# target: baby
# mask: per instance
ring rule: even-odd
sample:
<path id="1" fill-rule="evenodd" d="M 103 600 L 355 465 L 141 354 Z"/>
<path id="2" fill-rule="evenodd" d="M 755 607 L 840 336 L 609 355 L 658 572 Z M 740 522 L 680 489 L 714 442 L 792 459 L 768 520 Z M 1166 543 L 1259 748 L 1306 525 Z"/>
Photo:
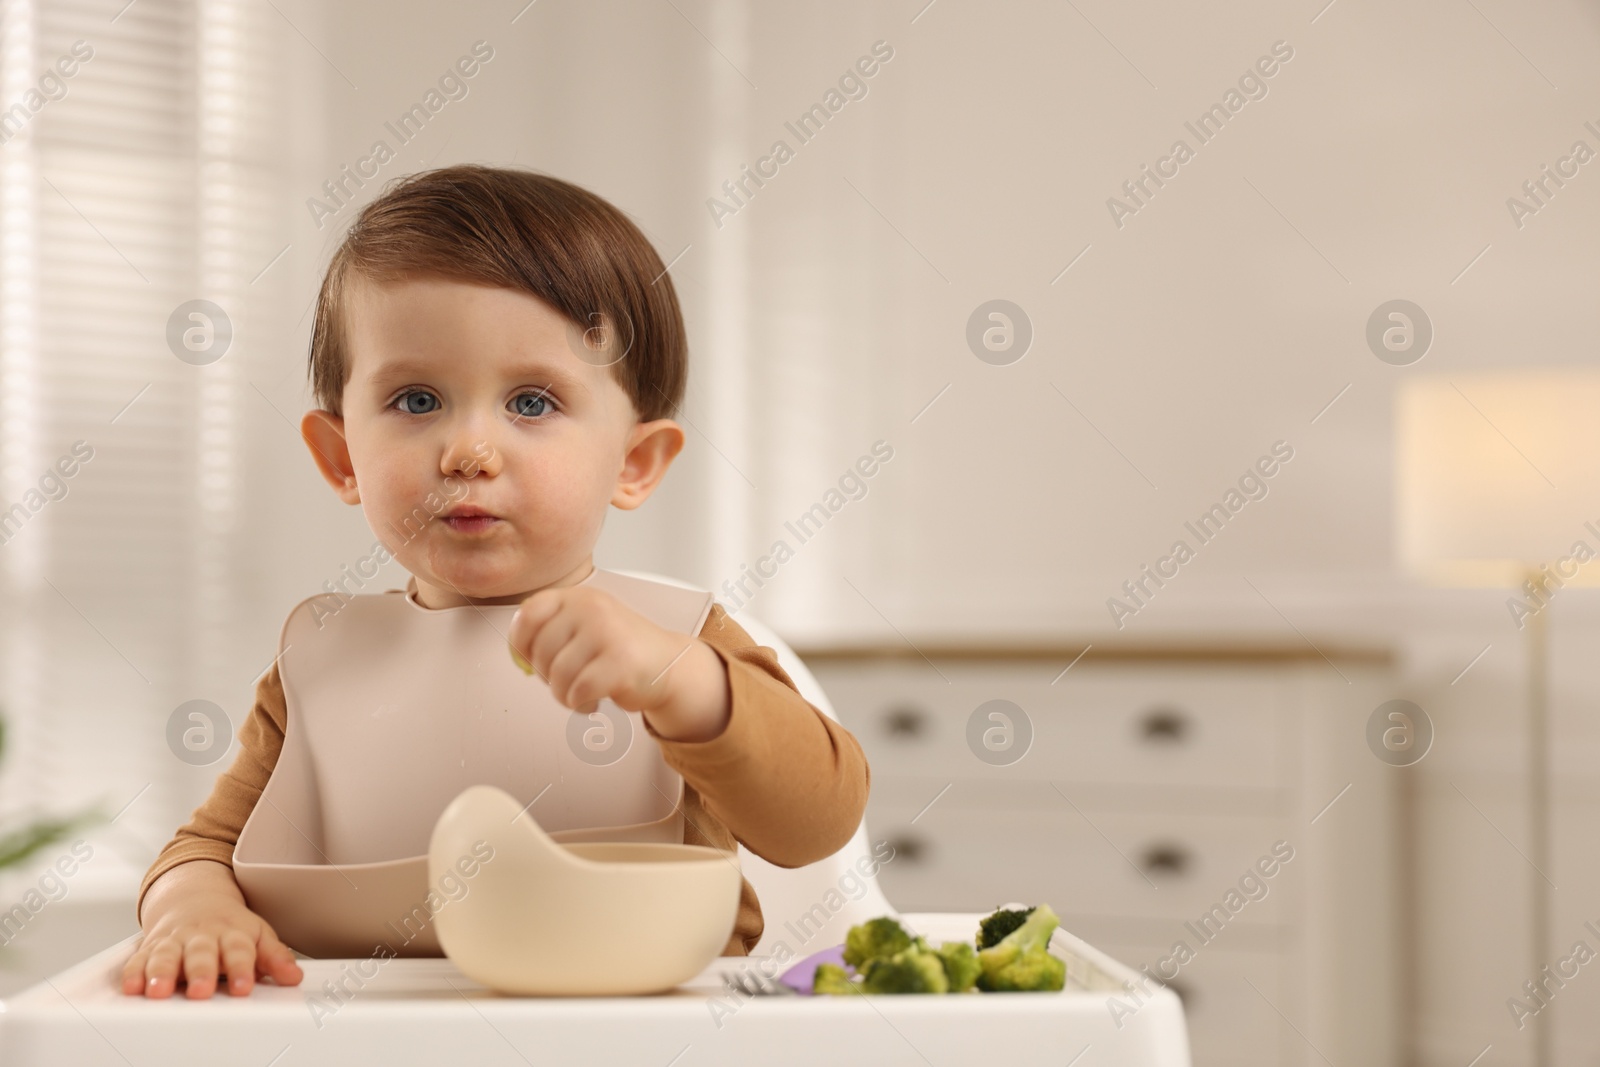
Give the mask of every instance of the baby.
<path id="1" fill-rule="evenodd" d="M 673 597 L 697 596 L 683 631 L 657 624 L 615 591 L 668 586 L 596 570 L 591 556 L 609 506 L 636 509 L 652 494 L 686 440 L 673 415 L 686 388 L 688 345 L 672 282 L 653 247 L 620 210 L 576 185 L 523 170 L 460 165 L 408 176 L 361 211 L 329 265 L 318 299 L 308 366 L 317 404 L 300 427 L 318 470 L 344 504 L 359 505 L 386 552 L 412 574 L 405 592 L 310 598 L 290 613 L 310 613 L 316 633 L 359 630 L 375 605 L 414 604 L 408 619 L 492 616 L 496 605 L 519 605 L 497 640 L 496 671 L 517 659 L 516 690 L 544 700 L 546 730 L 555 706 L 587 716 L 605 699 L 640 717 L 660 759 L 681 777 L 682 841 L 731 850 L 739 843 L 779 867 L 797 867 L 833 854 L 849 840 L 863 815 L 871 774 L 857 739 L 802 698 L 769 647 L 758 646 L 708 594 L 671 589 Z M 327 736 L 322 714 L 354 702 L 330 690 L 406 692 L 405 666 L 374 652 L 341 660 L 321 677 L 305 669 L 318 649 L 287 644 L 259 683 L 234 762 L 148 869 L 136 908 L 143 935 L 123 973 L 123 992 L 166 998 L 184 981 L 188 998 L 210 997 L 224 974 L 228 993 L 245 994 L 259 976 L 290 986 L 304 977 L 292 947 L 252 905 L 242 847 L 236 880 L 234 847 L 280 761 Z M 747 880 L 724 955 L 746 955 L 760 938 L 765 921 Z M 453 746 L 433 764 L 389 770 L 402 784 L 367 803 L 414 797 L 404 778 L 452 780 L 458 752 Z M 363 774 L 356 748 L 321 750 L 321 769 Z M 381 732 L 385 715 L 362 708 L 360 729 Z M 460 663 L 464 690 L 489 672 Z M 549 784 L 525 779 L 514 784 L 528 800 Z M 400 708 L 439 720 L 447 708 Z"/>

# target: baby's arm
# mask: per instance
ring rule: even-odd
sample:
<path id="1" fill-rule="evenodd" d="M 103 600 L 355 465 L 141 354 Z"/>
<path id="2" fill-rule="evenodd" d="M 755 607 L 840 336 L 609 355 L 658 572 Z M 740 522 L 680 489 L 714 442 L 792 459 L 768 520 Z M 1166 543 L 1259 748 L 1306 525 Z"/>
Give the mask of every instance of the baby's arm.
<path id="1" fill-rule="evenodd" d="M 870 768 L 857 738 L 802 697 L 770 647 L 759 645 L 716 603 L 698 635 L 725 667 L 731 708 L 723 731 L 707 740 L 673 740 L 660 734 L 645 715 L 645 730 L 660 743 L 665 760 L 700 794 L 703 803 L 747 849 L 778 866 L 791 868 L 814 862 L 842 849 L 861 822 L 870 788 Z"/>
<path id="2" fill-rule="evenodd" d="M 852 838 L 864 811 L 871 777 L 866 758 L 855 736 L 804 699 L 778 663 L 774 650 L 759 645 L 715 603 L 696 637 L 685 643 L 683 634 L 662 629 L 602 590 L 578 586 L 537 591 L 521 604 L 507 631 L 511 653 L 523 669 L 545 680 L 558 703 L 588 713 L 605 697 L 627 710 L 639 710 L 647 733 L 659 743 L 665 760 L 698 792 L 708 810 L 751 851 L 780 867 L 798 867 L 835 853 Z"/>
<path id="3" fill-rule="evenodd" d="M 231 870 L 233 847 L 272 771 L 282 746 L 286 712 L 280 676 L 275 665 L 257 685 L 255 704 L 239 734 L 241 748 L 230 768 L 218 777 L 211 794 L 162 850 L 144 878 L 136 913 L 145 934 L 123 971 L 123 992 L 160 997 L 173 995 L 179 976 L 186 977 L 189 999 L 211 997 L 219 971 L 228 975 L 232 993 L 248 993 L 258 973 L 269 975 L 280 985 L 297 984 L 303 976 L 290 950 L 279 941 L 267 922 L 249 910 Z"/>

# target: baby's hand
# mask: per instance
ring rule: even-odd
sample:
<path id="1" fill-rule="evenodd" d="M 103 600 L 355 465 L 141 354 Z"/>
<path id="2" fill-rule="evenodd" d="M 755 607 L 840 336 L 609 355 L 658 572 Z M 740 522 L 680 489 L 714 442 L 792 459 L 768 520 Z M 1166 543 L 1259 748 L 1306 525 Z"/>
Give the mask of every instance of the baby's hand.
<path id="1" fill-rule="evenodd" d="M 662 629 L 604 590 L 577 586 L 541 590 L 524 600 L 513 618 L 508 636 L 513 656 L 521 668 L 546 679 L 557 702 L 580 713 L 593 713 L 600 699 L 609 699 L 626 711 L 651 712 L 651 722 L 665 737 L 703 739 L 720 733 L 730 712 L 727 673 L 713 649 L 700 639 Z"/>
<path id="2" fill-rule="evenodd" d="M 268 923 L 245 906 L 235 886 L 231 893 L 193 884 L 180 896 L 171 895 L 153 917 L 147 896 L 147 924 L 143 939 L 123 970 L 122 990 L 125 994 L 164 998 L 174 994 L 179 976 L 187 979 L 187 998 L 209 998 L 218 987 L 219 969 L 228 976 L 227 991 L 235 995 L 249 994 L 257 975 L 268 975 L 279 985 L 297 985 L 304 975 L 291 950 L 281 943 Z M 187 867 L 198 868 L 203 860 L 174 867 L 163 879 Z"/>

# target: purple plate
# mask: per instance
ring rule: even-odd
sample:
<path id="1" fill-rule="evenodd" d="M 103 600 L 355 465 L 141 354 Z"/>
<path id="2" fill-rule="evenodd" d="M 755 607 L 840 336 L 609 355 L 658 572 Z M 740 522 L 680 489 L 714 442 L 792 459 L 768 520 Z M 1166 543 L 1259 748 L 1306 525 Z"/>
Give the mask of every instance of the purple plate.
<path id="1" fill-rule="evenodd" d="M 853 977 L 855 973 L 854 968 L 844 963 L 843 958 L 844 945 L 841 944 L 815 953 L 803 959 L 789 968 L 778 977 L 778 981 L 798 993 L 804 995 L 812 995 L 814 975 L 818 965 L 822 963 L 832 963 L 842 967 Z"/>

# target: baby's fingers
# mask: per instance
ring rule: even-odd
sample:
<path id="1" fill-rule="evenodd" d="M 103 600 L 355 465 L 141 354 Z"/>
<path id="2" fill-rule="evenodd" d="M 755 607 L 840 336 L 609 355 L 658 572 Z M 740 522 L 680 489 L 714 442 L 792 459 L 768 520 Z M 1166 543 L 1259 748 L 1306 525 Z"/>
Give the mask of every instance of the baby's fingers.
<path id="1" fill-rule="evenodd" d="M 172 995 L 175 991 L 182 953 L 181 945 L 174 938 L 164 937 L 147 948 L 141 948 L 139 952 L 147 952 L 142 974 L 143 990 L 147 997 L 162 998 Z"/>
<path id="2" fill-rule="evenodd" d="M 546 624 L 560 609 L 563 603 L 561 590 L 541 590 L 524 600 L 513 615 L 507 635 L 512 657 L 520 669 L 529 674 L 539 673 L 535 664 L 534 644 Z"/>
<path id="3" fill-rule="evenodd" d="M 150 955 L 149 947 L 141 943 L 125 965 L 122 972 L 122 990 L 125 995 L 141 995 L 144 991 L 146 983 L 146 965 Z"/>
<path id="4" fill-rule="evenodd" d="M 257 968 L 260 973 L 271 977 L 276 984 L 284 986 L 298 985 L 303 977 L 303 971 L 295 960 L 293 952 L 279 940 L 269 928 L 264 928 L 257 944 Z"/>
<path id="5" fill-rule="evenodd" d="M 235 928 L 225 931 L 221 936 L 220 943 L 223 965 L 229 980 L 228 992 L 233 995 L 247 995 L 255 980 L 256 946 L 246 932 Z"/>
<path id="6" fill-rule="evenodd" d="M 187 997 L 191 999 L 209 998 L 215 990 L 218 971 L 219 951 L 217 939 L 209 934 L 197 933 L 190 936 L 183 944 L 183 968 L 187 983 Z"/>

